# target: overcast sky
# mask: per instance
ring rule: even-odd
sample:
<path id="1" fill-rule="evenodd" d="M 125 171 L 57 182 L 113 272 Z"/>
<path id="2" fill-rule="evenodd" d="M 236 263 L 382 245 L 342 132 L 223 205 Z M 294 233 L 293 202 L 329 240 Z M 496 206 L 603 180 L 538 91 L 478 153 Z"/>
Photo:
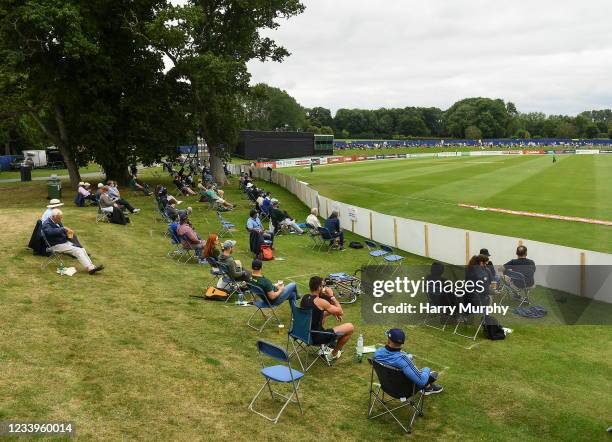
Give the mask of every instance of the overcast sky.
<path id="1" fill-rule="evenodd" d="M 293 54 L 282 63 L 250 62 L 253 83 L 262 82 L 284 89 L 306 107 L 323 106 L 333 109 L 420 106 L 434 106 L 445 109 L 458 99 L 475 96 L 499 98 L 514 102 L 521 112 L 536 111 L 551 113 L 575 114 L 584 110 L 612 107 L 612 0 L 304 0 L 307 9 L 302 15 L 282 22 L 280 29 L 268 33 Z"/>

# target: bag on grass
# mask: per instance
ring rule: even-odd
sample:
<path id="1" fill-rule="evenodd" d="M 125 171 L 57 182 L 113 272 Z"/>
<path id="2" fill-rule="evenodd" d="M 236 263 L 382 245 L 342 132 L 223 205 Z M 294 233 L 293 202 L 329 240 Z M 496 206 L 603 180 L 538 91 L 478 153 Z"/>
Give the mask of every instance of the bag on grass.
<path id="1" fill-rule="evenodd" d="M 223 290 L 218 288 L 212 287 L 208 287 L 206 291 L 204 296 L 206 300 L 220 301 L 224 301 L 228 298 L 229 294 Z"/>
<path id="2" fill-rule="evenodd" d="M 505 333 L 503 329 L 495 317 L 491 316 L 485 316 L 484 327 L 486 337 L 491 340 L 501 340 L 505 339 Z"/>
<path id="3" fill-rule="evenodd" d="M 361 249 L 363 248 L 363 244 L 357 241 L 352 241 L 349 243 L 349 247 L 355 249 Z"/>
<path id="4" fill-rule="evenodd" d="M 261 247 L 261 253 L 260 251 L 262 261 L 267 261 L 272 260 L 274 259 L 273 252 L 270 246 L 268 245 L 262 244 Z"/>

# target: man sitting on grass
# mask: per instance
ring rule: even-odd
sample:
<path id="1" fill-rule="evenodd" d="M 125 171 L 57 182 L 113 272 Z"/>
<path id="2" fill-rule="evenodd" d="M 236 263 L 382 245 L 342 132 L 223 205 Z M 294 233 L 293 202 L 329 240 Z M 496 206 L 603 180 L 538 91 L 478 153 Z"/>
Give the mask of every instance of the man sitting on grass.
<path id="1" fill-rule="evenodd" d="M 222 245 L 222 252 L 218 260 L 220 264 L 224 264 L 227 270 L 227 274 L 234 280 L 248 282 L 251 278 L 251 273 L 243 269 L 240 261 L 234 259 L 233 254 L 236 241 L 232 240 L 226 240 Z"/>
<path id="2" fill-rule="evenodd" d="M 309 308 L 312 310 L 311 333 L 312 340 L 315 345 L 326 345 L 335 343 L 332 348 L 328 347 L 324 348 L 324 355 L 328 362 L 332 362 L 340 357 L 344 346 L 348 341 L 354 330 L 353 323 L 343 323 L 332 328 L 324 328 L 324 323 L 328 316 L 334 316 L 339 322 L 342 318 L 344 313 L 342 307 L 330 287 L 324 287 L 323 280 L 320 276 L 314 276 L 310 278 L 309 284 L 310 294 L 302 298 L 300 306 L 303 308 Z"/>
<path id="3" fill-rule="evenodd" d="M 276 286 L 267 278 L 262 273 L 262 268 L 263 264 L 261 260 L 255 258 L 252 262 L 252 270 L 251 283 L 261 288 L 272 305 L 279 305 L 284 301 L 288 299 L 298 300 L 297 286 L 295 283 L 291 283 L 286 286 L 279 282 Z"/>
<path id="4" fill-rule="evenodd" d="M 401 351 L 403 345 L 405 341 L 405 334 L 403 330 L 399 329 L 391 329 L 386 332 L 387 339 L 387 345 L 376 350 L 374 357 L 376 361 L 385 365 L 401 369 L 407 378 L 411 381 L 420 389 L 424 389 L 424 394 L 429 395 L 443 392 L 443 387 L 434 383 L 438 377 L 437 372 L 433 371 L 427 366 L 421 370 L 417 368 L 413 361 L 413 355 Z"/>
<path id="5" fill-rule="evenodd" d="M 77 258 L 80 264 L 92 275 L 104 269 L 103 265 L 95 266 L 84 248 L 78 247 L 71 241 L 74 236 L 74 230 L 63 226 L 63 214 L 60 209 L 54 208 L 50 217 L 42 224 L 42 230 L 49 244 L 50 248 L 53 252 L 67 254 Z"/>

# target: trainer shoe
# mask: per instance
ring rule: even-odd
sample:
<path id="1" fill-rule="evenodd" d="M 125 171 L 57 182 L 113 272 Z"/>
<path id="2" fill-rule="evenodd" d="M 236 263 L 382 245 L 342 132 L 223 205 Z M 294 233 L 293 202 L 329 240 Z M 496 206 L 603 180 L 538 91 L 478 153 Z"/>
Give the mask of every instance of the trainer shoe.
<path id="1" fill-rule="evenodd" d="M 136 208 L 135 208 L 132 213 L 136 214 L 140 212 L 140 209 Z"/>
<path id="2" fill-rule="evenodd" d="M 104 265 L 97 265 L 99 266 L 95 266 L 92 270 L 91 268 L 88 273 L 91 275 L 93 275 L 98 272 L 104 269 Z"/>
<path id="3" fill-rule="evenodd" d="M 329 347 L 324 345 L 323 347 L 319 349 L 318 354 L 319 356 L 323 356 L 327 357 L 331 352 L 333 350 Z"/>
<path id="4" fill-rule="evenodd" d="M 444 389 L 441 385 L 435 384 L 433 384 L 425 388 L 424 394 L 427 395 L 437 394 L 442 392 Z"/>

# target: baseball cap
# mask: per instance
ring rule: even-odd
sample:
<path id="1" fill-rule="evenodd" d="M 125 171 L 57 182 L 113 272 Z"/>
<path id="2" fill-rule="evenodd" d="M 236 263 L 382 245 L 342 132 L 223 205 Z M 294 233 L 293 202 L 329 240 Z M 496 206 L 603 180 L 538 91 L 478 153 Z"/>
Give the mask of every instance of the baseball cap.
<path id="1" fill-rule="evenodd" d="M 489 257 L 491 256 L 488 250 L 489 249 L 484 248 L 480 249 L 480 250 L 479 254 L 482 255 Z"/>
<path id="2" fill-rule="evenodd" d="M 231 240 L 226 240 L 222 245 L 222 249 L 225 250 L 229 249 L 235 246 L 236 242 L 237 241 Z"/>
<path id="3" fill-rule="evenodd" d="M 405 334 L 403 330 L 395 328 L 396 329 L 391 329 L 386 331 L 385 334 L 392 342 L 399 344 L 403 344 L 405 341 Z"/>

